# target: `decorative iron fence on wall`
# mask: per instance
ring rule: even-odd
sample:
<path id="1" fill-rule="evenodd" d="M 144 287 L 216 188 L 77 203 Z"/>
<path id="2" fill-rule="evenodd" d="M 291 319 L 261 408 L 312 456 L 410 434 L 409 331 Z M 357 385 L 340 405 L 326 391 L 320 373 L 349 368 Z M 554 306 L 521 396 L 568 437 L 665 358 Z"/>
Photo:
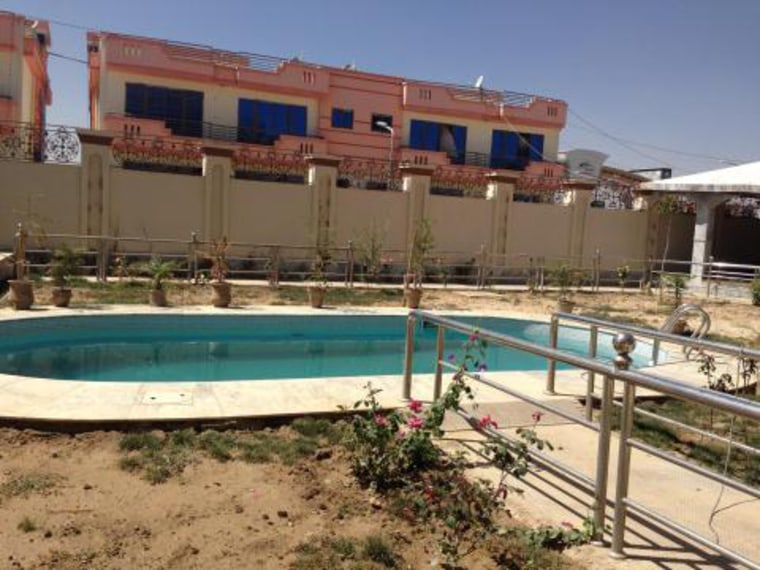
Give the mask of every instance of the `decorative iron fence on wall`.
<path id="1" fill-rule="evenodd" d="M 1 122 L 0 127 L 0 160 L 13 160 L 35 162 L 44 162 L 66 164 L 76 163 L 80 162 L 81 148 L 80 143 L 76 130 L 72 127 L 49 125 L 42 127 L 26 123 Z"/>
<path id="2" fill-rule="evenodd" d="M 380 160 L 368 158 L 352 157 L 344 157 L 338 167 L 337 186 L 341 188 L 359 188 L 371 190 L 382 190 L 401 191 L 401 178 L 398 162 L 390 163 L 386 160 Z"/>
<path id="3" fill-rule="evenodd" d="M 304 184 L 306 178 L 307 166 L 303 154 L 296 152 L 278 152 L 272 149 L 262 149 L 241 147 L 233 154 L 232 167 L 236 178 L 264 181 Z"/>
<path id="4" fill-rule="evenodd" d="M 148 171 L 198 175 L 202 174 L 202 165 L 203 155 L 200 142 L 192 141 L 182 141 L 157 137 L 137 137 L 128 136 L 114 139 L 112 149 L 115 163 L 122 168 Z"/>

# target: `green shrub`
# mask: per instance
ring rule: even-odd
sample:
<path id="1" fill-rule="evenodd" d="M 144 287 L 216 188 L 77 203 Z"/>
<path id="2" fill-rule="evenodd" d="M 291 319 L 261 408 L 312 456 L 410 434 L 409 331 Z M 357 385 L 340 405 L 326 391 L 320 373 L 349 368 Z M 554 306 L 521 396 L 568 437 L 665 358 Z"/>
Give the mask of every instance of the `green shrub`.
<path id="1" fill-rule="evenodd" d="M 751 286 L 751 296 L 753 305 L 760 306 L 760 277 L 753 279 Z"/>

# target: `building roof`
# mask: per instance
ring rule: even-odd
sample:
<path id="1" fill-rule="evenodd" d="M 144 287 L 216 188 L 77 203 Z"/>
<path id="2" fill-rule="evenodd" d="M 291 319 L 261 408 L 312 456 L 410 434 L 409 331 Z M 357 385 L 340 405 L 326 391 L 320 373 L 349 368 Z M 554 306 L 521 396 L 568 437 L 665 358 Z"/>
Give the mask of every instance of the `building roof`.
<path id="1" fill-rule="evenodd" d="M 674 192 L 706 193 L 760 196 L 760 161 L 673 178 L 644 183 L 640 186 L 642 191 Z"/>

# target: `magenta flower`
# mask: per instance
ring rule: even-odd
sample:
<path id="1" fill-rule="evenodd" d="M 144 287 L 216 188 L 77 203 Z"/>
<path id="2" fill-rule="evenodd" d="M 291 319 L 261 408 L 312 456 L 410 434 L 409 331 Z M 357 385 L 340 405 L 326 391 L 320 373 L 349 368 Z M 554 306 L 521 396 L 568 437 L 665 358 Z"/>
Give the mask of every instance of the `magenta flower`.
<path id="1" fill-rule="evenodd" d="M 455 355 L 452 353 L 448 355 L 448 361 L 452 363 L 455 361 Z"/>
<path id="2" fill-rule="evenodd" d="M 387 427 L 389 424 L 387 417 L 381 414 L 375 414 L 374 419 L 375 422 L 378 426 L 383 427 Z"/>
<path id="3" fill-rule="evenodd" d="M 542 417 L 543 417 L 544 413 L 538 410 L 537 410 L 533 412 L 531 416 L 534 422 L 535 423 L 541 422 L 540 421 Z"/>
<path id="4" fill-rule="evenodd" d="M 476 333 L 474 333 L 470 335 L 469 340 L 471 342 L 475 342 L 478 338 L 478 334 Z"/>
<path id="5" fill-rule="evenodd" d="M 396 435 L 397 439 L 402 440 L 406 438 L 407 433 L 402 429 L 403 430 L 399 430 Z"/>
<path id="6" fill-rule="evenodd" d="M 410 429 L 415 430 L 421 429 L 423 427 L 424 423 L 422 419 L 416 416 L 412 416 L 407 421 L 407 425 Z"/>
<path id="7" fill-rule="evenodd" d="M 478 425 L 480 429 L 485 429 L 491 427 L 498 430 L 498 425 L 496 421 L 491 418 L 490 414 L 484 416 L 479 420 Z"/>
<path id="8" fill-rule="evenodd" d="M 418 400 L 412 399 L 409 404 L 409 408 L 411 412 L 416 413 L 418 413 L 422 411 L 422 402 Z"/>

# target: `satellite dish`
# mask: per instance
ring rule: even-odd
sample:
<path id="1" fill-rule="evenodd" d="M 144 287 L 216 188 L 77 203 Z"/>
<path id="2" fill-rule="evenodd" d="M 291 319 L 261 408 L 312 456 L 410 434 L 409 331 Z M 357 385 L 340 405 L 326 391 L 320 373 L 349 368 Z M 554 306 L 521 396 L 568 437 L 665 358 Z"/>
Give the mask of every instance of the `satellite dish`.
<path id="1" fill-rule="evenodd" d="M 481 89 L 483 85 L 484 81 L 484 75 L 480 75 L 475 81 L 473 86 L 477 89 Z"/>

